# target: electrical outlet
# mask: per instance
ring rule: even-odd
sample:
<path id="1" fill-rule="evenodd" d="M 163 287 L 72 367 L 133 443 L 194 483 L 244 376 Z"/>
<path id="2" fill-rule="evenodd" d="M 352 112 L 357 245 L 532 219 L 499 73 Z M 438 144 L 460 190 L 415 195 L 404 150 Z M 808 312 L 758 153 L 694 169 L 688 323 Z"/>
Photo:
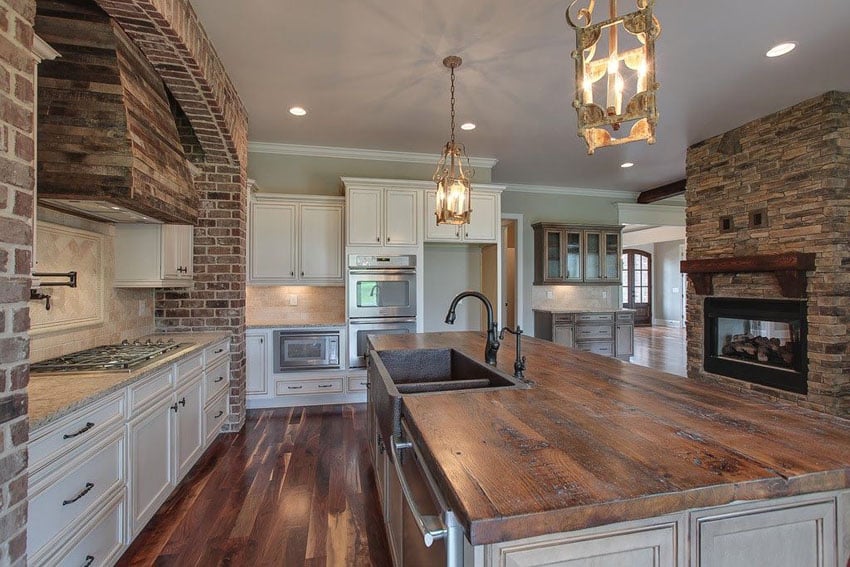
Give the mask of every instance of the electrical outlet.
<path id="1" fill-rule="evenodd" d="M 143 317 L 146 313 L 146 304 L 145 300 L 139 300 L 138 303 L 138 315 Z"/>
<path id="2" fill-rule="evenodd" d="M 602 299 L 607 299 L 608 293 L 607 291 L 602 291 Z"/>
<path id="3" fill-rule="evenodd" d="M 554 297 L 554 293 L 551 291 L 547 291 L 546 294 L 547 299 L 553 299 Z"/>
<path id="4" fill-rule="evenodd" d="M 675 294 L 679 293 L 680 290 L 679 289 L 674 287 L 671 291 Z"/>
<path id="5" fill-rule="evenodd" d="M 296 295 L 290 295 L 289 298 L 289 305 L 292 306 L 297 306 L 298 304 L 298 296 Z"/>

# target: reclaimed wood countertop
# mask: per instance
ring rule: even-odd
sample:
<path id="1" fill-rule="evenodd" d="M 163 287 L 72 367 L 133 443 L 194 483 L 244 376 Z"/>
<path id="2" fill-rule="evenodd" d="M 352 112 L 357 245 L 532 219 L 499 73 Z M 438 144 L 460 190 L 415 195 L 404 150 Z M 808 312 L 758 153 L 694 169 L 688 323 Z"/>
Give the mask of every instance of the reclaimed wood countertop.
<path id="1" fill-rule="evenodd" d="M 753 393 L 681 377 L 614 359 L 562 347 L 543 340 L 524 337 L 522 347 L 527 359 L 526 377 L 536 384 L 530 389 L 439 393 L 404 397 L 402 413 L 435 479 L 474 546 L 651 517 L 691 509 L 720 505 L 739 500 L 756 500 L 850 488 L 850 422 Z M 474 332 L 373 336 L 375 350 L 454 348 L 483 361 L 485 334 Z M 500 347 L 498 369 L 512 374 L 516 341 L 505 340 Z"/>

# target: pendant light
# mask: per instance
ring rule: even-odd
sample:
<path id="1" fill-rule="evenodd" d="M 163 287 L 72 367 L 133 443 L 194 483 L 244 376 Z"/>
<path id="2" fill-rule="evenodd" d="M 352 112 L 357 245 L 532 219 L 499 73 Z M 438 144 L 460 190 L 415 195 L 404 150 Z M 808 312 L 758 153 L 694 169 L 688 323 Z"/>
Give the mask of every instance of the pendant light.
<path id="1" fill-rule="evenodd" d="M 451 75 L 451 137 L 444 147 L 433 178 L 437 186 L 435 209 L 436 224 L 452 224 L 456 225 L 469 224 L 472 210 L 470 202 L 471 188 L 470 180 L 474 173 L 470 166 L 463 145 L 455 142 L 455 69 L 461 65 L 462 61 L 460 57 L 452 55 L 447 57 L 443 60 L 443 65 L 450 69 Z"/>

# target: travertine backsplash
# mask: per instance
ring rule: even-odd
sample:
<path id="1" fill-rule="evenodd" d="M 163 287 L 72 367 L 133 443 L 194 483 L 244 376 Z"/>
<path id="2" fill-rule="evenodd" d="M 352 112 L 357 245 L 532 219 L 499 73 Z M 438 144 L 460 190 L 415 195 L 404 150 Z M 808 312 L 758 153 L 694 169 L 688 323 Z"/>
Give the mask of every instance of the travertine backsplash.
<path id="1" fill-rule="evenodd" d="M 248 286 L 246 300 L 246 326 L 306 324 L 345 324 L 345 290 L 344 286 L 334 287 L 302 286 Z M 296 298 L 297 305 L 290 305 L 292 297 Z"/>
<path id="2" fill-rule="evenodd" d="M 532 309 L 552 310 L 561 309 L 615 309 L 622 306 L 620 299 L 620 286 L 580 286 L 560 285 L 558 286 L 532 286 Z M 551 299 L 547 295 L 548 291 L 552 293 Z"/>
<path id="3" fill-rule="evenodd" d="M 30 361 L 36 362 L 103 344 L 119 342 L 124 339 L 131 339 L 154 332 L 153 303 L 153 291 L 149 289 L 118 289 L 113 287 L 114 273 L 114 227 L 110 224 L 94 222 L 46 209 L 38 210 L 39 226 L 50 222 L 50 234 L 62 234 L 59 246 L 56 240 L 50 241 L 37 237 L 43 244 L 36 249 L 37 271 L 63 271 L 83 269 L 79 276 L 77 288 L 45 288 L 41 290 L 53 296 L 51 310 L 47 312 L 44 301 L 30 301 L 31 332 Z M 99 254 L 91 251 L 100 246 Z M 60 227 L 68 227 L 72 230 L 62 231 Z"/>

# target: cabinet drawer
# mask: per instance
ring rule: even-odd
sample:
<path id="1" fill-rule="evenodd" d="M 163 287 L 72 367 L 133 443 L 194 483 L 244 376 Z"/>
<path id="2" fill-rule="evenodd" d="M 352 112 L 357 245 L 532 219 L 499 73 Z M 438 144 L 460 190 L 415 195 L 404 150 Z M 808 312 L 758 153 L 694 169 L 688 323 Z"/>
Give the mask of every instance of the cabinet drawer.
<path id="1" fill-rule="evenodd" d="M 122 487 L 125 481 L 123 466 L 124 458 L 124 437 L 122 429 L 121 435 L 112 437 L 91 451 L 81 456 L 75 464 L 61 468 L 43 482 L 31 488 L 29 495 L 29 529 L 27 530 L 28 550 L 35 553 L 67 527 L 81 523 L 101 501 L 104 495 Z"/>
<path id="2" fill-rule="evenodd" d="M 368 378 L 365 376 L 361 377 L 353 376 L 349 376 L 347 379 L 347 391 L 352 392 L 366 391 L 368 388 Z"/>
<path id="3" fill-rule="evenodd" d="M 214 437 L 219 433 L 222 425 L 227 418 L 228 414 L 228 396 L 224 394 L 210 404 L 210 405 L 205 411 L 205 444 L 209 444 Z"/>
<path id="4" fill-rule="evenodd" d="M 194 376 L 203 369 L 204 363 L 204 356 L 202 352 L 199 352 L 175 364 L 176 368 L 175 385 L 180 386 L 188 379 Z"/>
<path id="5" fill-rule="evenodd" d="M 112 425 L 118 430 L 123 429 L 125 398 L 123 390 L 104 400 L 88 405 L 56 423 L 48 425 L 33 432 L 29 445 L 30 477 L 51 461 L 66 454 L 73 448 L 81 445 L 103 432 Z"/>
<path id="6" fill-rule="evenodd" d="M 173 388 L 173 375 L 170 369 L 133 384 L 128 388 L 129 394 L 130 416 L 135 416 L 152 404 L 157 402 L 170 394 Z"/>
<path id="7" fill-rule="evenodd" d="M 335 378 L 333 379 L 294 381 L 276 381 L 275 393 L 277 396 L 303 394 L 317 394 L 338 393 L 343 391 L 343 382 L 342 378 Z"/>
<path id="8" fill-rule="evenodd" d="M 576 327 L 576 337 L 578 340 L 593 339 L 608 339 L 613 338 L 613 327 L 609 325 L 582 325 Z"/>
<path id="9" fill-rule="evenodd" d="M 574 322 L 575 318 L 575 314 L 553 314 L 553 324 L 565 323 L 570 324 Z"/>
<path id="10" fill-rule="evenodd" d="M 77 567 L 87 565 L 94 567 L 113 564 L 123 551 L 124 531 L 125 494 L 123 490 L 108 501 L 104 508 L 95 516 L 94 523 L 80 539 L 70 547 L 68 551 L 62 550 L 48 563 L 64 567 Z"/>
<path id="11" fill-rule="evenodd" d="M 609 356 L 613 356 L 614 348 L 612 342 L 590 342 L 586 343 L 582 343 L 577 345 L 578 350 Z"/>
<path id="12" fill-rule="evenodd" d="M 616 320 L 619 322 L 623 322 L 625 323 L 634 321 L 634 313 L 630 312 L 618 312 L 616 315 Z"/>
<path id="13" fill-rule="evenodd" d="M 229 359 L 223 359 L 211 368 L 207 368 L 205 377 L 206 383 L 206 393 L 205 402 L 208 402 L 215 397 L 229 385 Z"/>
<path id="14" fill-rule="evenodd" d="M 207 366 L 215 362 L 219 358 L 229 355 L 229 339 L 226 339 L 206 348 L 204 352 L 205 362 Z"/>
<path id="15" fill-rule="evenodd" d="M 583 313 L 576 315 L 576 322 L 614 322 L 614 313 Z"/>

